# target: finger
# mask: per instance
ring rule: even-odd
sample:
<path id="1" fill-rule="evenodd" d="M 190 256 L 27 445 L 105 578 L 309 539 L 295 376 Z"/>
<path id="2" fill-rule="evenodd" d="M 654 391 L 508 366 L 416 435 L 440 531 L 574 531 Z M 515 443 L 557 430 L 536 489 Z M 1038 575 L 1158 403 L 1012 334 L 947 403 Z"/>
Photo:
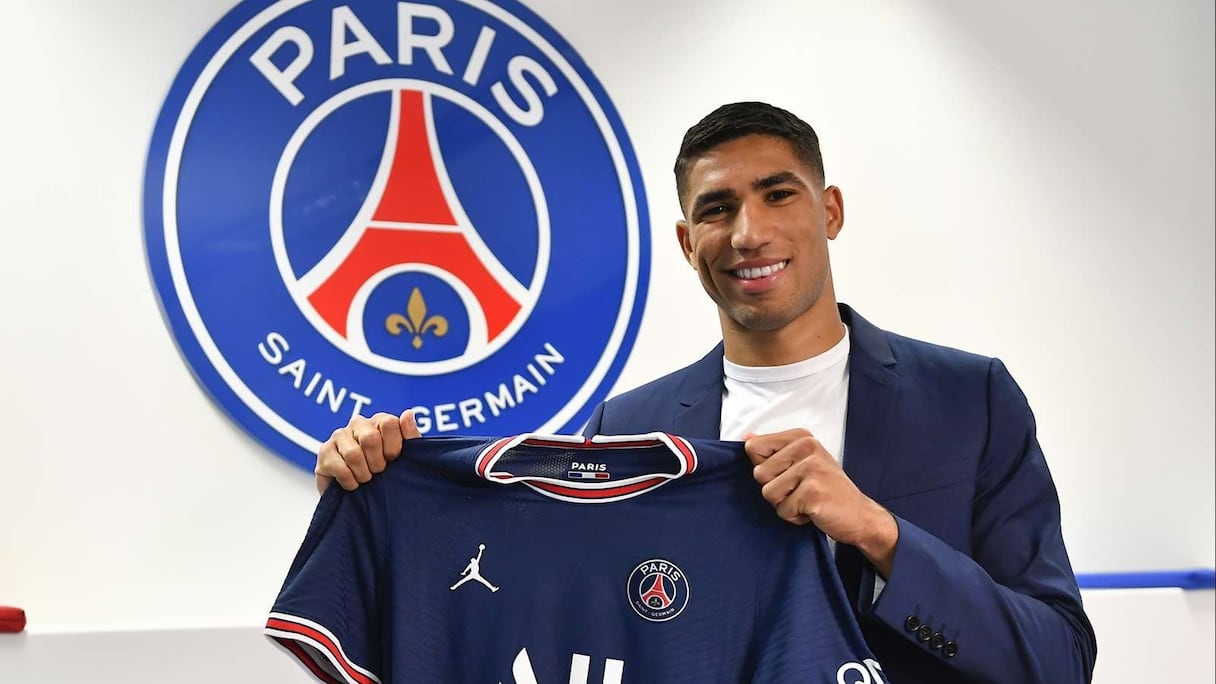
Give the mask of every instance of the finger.
<path id="1" fill-rule="evenodd" d="M 812 521 L 812 516 L 804 512 L 812 502 L 814 488 L 812 483 L 807 480 L 807 474 L 804 469 L 796 468 L 788 471 L 761 488 L 762 495 L 773 507 L 779 518 L 797 525 L 804 525 Z"/>
<path id="2" fill-rule="evenodd" d="M 326 471 L 328 464 L 332 462 L 336 459 L 341 462 L 334 447 L 331 439 L 322 444 L 318 452 L 317 461 L 314 470 L 316 488 L 319 494 L 323 494 L 329 486 L 334 480 L 333 476 Z"/>
<path id="3" fill-rule="evenodd" d="M 342 488 L 349 491 L 357 488 L 358 484 L 341 454 L 338 444 L 338 440 L 345 439 L 353 444 L 353 439 L 350 435 L 349 429 L 342 428 L 335 431 L 329 440 L 319 450 L 317 466 L 315 472 L 320 487 L 320 478 L 331 478 L 337 481 Z"/>
<path id="4" fill-rule="evenodd" d="M 382 443 L 379 431 L 373 423 L 366 419 L 359 419 L 348 431 L 351 435 L 350 439 L 340 439 L 337 443 L 339 450 L 344 460 L 359 483 L 365 483 L 371 479 L 371 473 L 368 463 L 368 453 L 374 454 L 379 458 L 383 460 Z"/>
<path id="5" fill-rule="evenodd" d="M 813 522 L 820 506 L 820 499 L 817 494 L 818 484 L 804 467 L 788 471 L 768 486 L 773 486 L 773 494 L 783 491 L 788 492 L 780 500 L 774 503 L 774 508 L 779 518 L 800 525 Z"/>
<path id="6" fill-rule="evenodd" d="M 808 435 L 787 444 L 754 467 L 753 475 L 759 483 L 766 484 L 790 469 L 796 464 L 812 456 L 818 447 L 818 442 Z"/>
<path id="7" fill-rule="evenodd" d="M 371 419 L 379 433 L 381 446 L 379 450 L 364 449 L 369 469 L 373 473 L 381 473 L 386 466 L 386 459 L 390 459 L 400 452 L 402 441 L 399 421 L 396 416 L 386 413 L 377 413 Z"/>
<path id="8" fill-rule="evenodd" d="M 797 488 L 801 482 L 801 476 L 797 471 L 789 470 L 761 486 L 761 494 L 766 501 L 775 507 L 783 503 Z"/>
<path id="9" fill-rule="evenodd" d="M 758 463 L 753 469 L 753 476 L 756 481 L 762 485 L 766 485 L 787 471 L 794 462 L 793 456 L 789 451 L 779 452 Z"/>
<path id="10" fill-rule="evenodd" d="M 812 436 L 809 431 L 800 428 L 763 435 L 755 435 L 751 433 L 746 437 L 744 447 L 747 454 L 753 465 L 758 465 L 774 455 L 784 447 L 792 442 Z"/>
<path id="11" fill-rule="evenodd" d="M 798 506 L 795 502 L 795 497 L 791 496 L 786 499 L 784 503 L 774 508 L 779 518 L 796 525 L 805 525 L 813 522 L 813 517 L 799 511 Z"/>
<path id="12" fill-rule="evenodd" d="M 763 463 L 776 452 L 777 448 L 770 440 L 766 440 L 763 436 L 755 436 L 753 435 L 744 439 L 744 449 L 750 461 L 754 466 L 758 466 Z"/>
<path id="13" fill-rule="evenodd" d="M 810 504 L 807 493 L 800 484 L 781 501 L 775 505 L 776 514 L 785 521 L 797 523 L 801 519 L 811 520 L 813 516 L 806 511 Z"/>

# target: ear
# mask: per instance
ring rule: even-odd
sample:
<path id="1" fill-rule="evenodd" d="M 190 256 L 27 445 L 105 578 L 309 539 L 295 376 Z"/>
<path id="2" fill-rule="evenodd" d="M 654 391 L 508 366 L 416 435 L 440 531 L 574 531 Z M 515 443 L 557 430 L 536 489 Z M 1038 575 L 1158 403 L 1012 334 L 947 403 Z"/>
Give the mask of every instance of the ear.
<path id="1" fill-rule="evenodd" d="M 826 235 L 829 240 L 834 240 L 839 234 L 843 228 L 844 220 L 844 206 L 842 193 L 837 186 L 829 186 L 824 189 L 822 196 L 826 218 L 825 227 Z"/>
<path id="2" fill-rule="evenodd" d="M 696 266 L 692 257 L 692 248 L 687 221 L 683 220 L 676 221 L 676 234 L 686 260 L 695 270 Z"/>

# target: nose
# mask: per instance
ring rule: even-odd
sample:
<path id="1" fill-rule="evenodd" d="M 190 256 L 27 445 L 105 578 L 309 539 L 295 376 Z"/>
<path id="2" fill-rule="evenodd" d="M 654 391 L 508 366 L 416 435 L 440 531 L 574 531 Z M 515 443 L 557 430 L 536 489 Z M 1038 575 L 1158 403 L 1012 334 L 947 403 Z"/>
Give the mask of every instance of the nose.
<path id="1" fill-rule="evenodd" d="M 772 240 L 775 230 L 772 217 L 765 212 L 763 207 L 757 207 L 753 205 L 745 204 L 738 209 L 731 237 L 731 245 L 734 249 L 742 252 L 753 251 L 761 248 Z"/>

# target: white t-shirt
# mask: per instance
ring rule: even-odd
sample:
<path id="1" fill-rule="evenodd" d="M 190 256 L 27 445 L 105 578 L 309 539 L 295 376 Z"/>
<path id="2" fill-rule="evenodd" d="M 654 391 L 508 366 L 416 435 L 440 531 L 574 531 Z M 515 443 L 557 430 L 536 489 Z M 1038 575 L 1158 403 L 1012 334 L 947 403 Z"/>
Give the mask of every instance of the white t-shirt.
<path id="1" fill-rule="evenodd" d="M 848 363 L 850 345 L 847 327 L 846 334 L 837 344 L 817 356 L 787 365 L 762 367 L 741 366 L 723 358 L 725 380 L 721 417 L 720 438 L 724 440 L 741 440 L 746 433 L 766 434 L 797 428 L 807 428 L 831 455 L 841 462 L 843 454 L 849 378 Z"/>

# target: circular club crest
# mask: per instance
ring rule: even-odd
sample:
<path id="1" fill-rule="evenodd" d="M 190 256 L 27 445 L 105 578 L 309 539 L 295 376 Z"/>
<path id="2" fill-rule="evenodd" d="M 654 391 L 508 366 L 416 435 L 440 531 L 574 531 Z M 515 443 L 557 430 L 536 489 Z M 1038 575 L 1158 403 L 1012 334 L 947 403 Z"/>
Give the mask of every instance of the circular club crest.
<path id="1" fill-rule="evenodd" d="M 284 0 L 241 3 L 208 32 L 175 79 L 157 123 L 148 158 L 144 192 L 145 238 L 150 268 L 167 321 L 190 367 L 213 397 L 247 430 L 291 461 L 310 469 L 320 441 L 354 415 L 414 408 L 425 435 L 576 431 L 616 379 L 633 342 L 642 313 L 649 269 L 649 235 L 640 172 L 623 127 L 604 91 L 568 44 L 538 17 L 511 0 L 451 0 L 422 3 Z"/>
<path id="2" fill-rule="evenodd" d="M 629 602 L 634 611 L 644 619 L 655 622 L 664 622 L 675 618 L 684 610 L 689 600 L 689 588 L 687 579 L 679 567 L 669 561 L 661 559 L 652 559 L 640 563 L 630 574 L 626 589 Z"/>

